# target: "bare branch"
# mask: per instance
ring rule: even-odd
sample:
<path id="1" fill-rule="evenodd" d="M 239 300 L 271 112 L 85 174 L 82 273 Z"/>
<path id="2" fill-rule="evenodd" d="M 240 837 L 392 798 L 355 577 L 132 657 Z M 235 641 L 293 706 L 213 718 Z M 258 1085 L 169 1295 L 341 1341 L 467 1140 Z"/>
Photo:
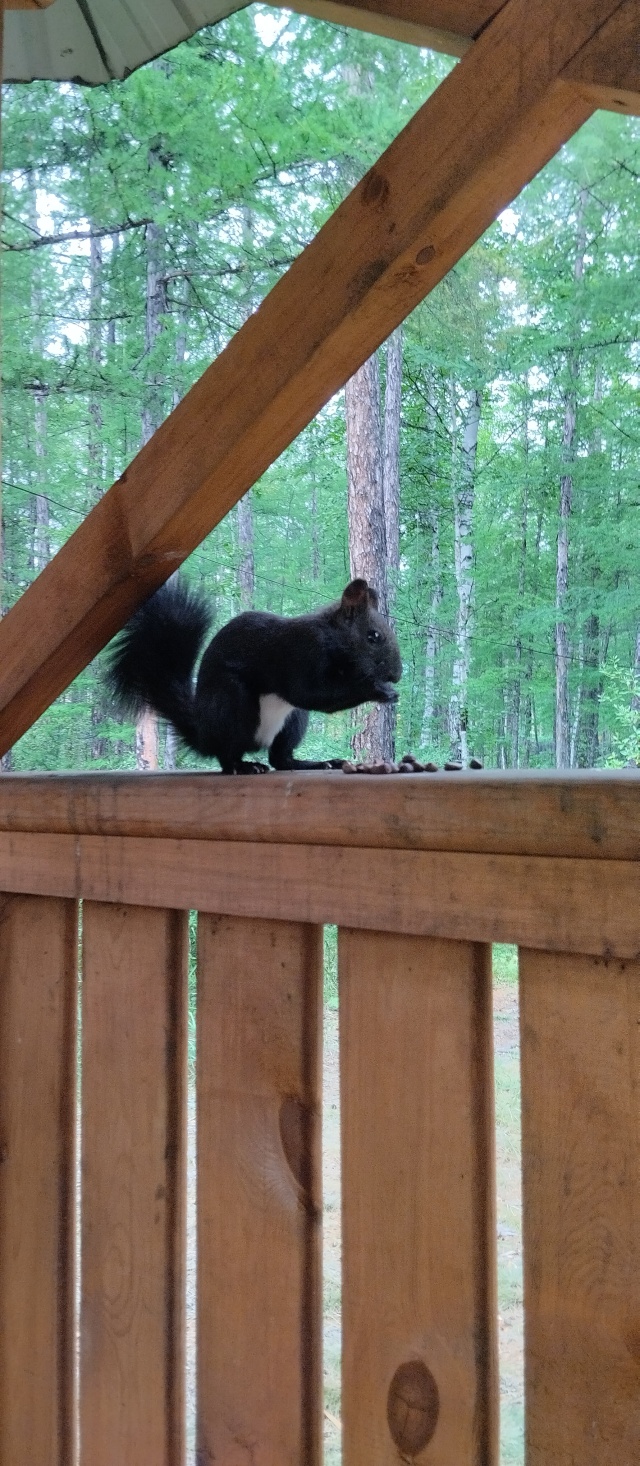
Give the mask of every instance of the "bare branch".
<path id="1" fill-rule="evenodd" d="M 85 230 L 75 230 L 57 234 L 47 235 L 40 235 L 21 243 L 10 242 L 4 239 L 0 242 L 6 251 L 16 252 L 29 251 L 43 247 L 74 241 L 88 241 L 92 239 L 101 238 L 128 230 L 143 228 L 153 222 L 150 218 L 143 218 L 138 220 L 129 219 L 124 223 Z"/>

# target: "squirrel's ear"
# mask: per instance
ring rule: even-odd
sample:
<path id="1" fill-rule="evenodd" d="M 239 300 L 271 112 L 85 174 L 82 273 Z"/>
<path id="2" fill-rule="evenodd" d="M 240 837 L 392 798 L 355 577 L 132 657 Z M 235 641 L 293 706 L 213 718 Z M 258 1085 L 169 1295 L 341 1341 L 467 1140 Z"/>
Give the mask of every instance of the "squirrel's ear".
<path id="1" fill-rule="evenodd" d="M 350 616 L 367 609 L 368 601 L 368 585 L 365 579 L 355 579 L 346 586 L 341 599 L 341 609 Z"/>
<path id="2" fill-rule="evenodd" d="M 343 593 L 341 603 L 342 609 L 351 615 L 364 611 L 370 606 L 377 608 L 378 602 L 377 592 L 363 579 L 355 579 L 348 584 Z"/>

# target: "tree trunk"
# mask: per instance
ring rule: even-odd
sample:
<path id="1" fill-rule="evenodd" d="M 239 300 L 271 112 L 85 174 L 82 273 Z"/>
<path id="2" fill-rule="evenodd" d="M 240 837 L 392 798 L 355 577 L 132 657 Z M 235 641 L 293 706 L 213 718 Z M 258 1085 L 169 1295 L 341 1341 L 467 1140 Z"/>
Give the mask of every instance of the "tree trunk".
<path id="1" fill-rule="evenodd" d="M 387 345 L 386 379 L 383 436 L 383 496 L 385 525 L 387 581 L 390 607 L 394 606 L 397 593 L 400 557 L 399 517 L 400 507 L 400 478 L 399 455 L 402 384 L 402 326 L 390 335 Z"/>
<path id="2" fill-rule="evenodd" d="M 188 306 L 188 284 L 187 291 L 184 299 L 179 309 L 179 324 L 175 342 L 175 361 L 178 368 L 183 365 L 186 351 L 187 312 Z M 166 723 L 163 766 L 166 771 L 174 771 L 177 766 L 178 736 L 172 724 Z M 171 399 L 172 409 L 176 408 L 181 398 L 179 386 L 175 385 L 172 390 Z"/>
<path id="3" fill-rule="evenodd" d="M 438 643 L 438 615 L 443 596 L 440 568 L 440 532 L 438 511 L 434 508 L 428 516 L 432 536 L 431 549 L 432 587 L 425 651 L 425 685 L 421 743 L 427 746 L 433 739 L 433 719 L 435 711 L 435 680 Z"/>
<path id="4" fill-rule="evenodd" d="M 146 262 L 146 288 L 145 343 L 149 363 L 145 399 L 142 410 L 142 444 L 146 444 L 163 420 L 163 376 L 153 359 L 156 345 L 162 329 L 163 319 L 167 312 L 165 250 L 166 245 L 164 228 L 153 221 L 145 226 Z"/>
<path id="5" fill-rule="evenodd" d="M 172 724 L 168 722 L 166 726 L 163 766 L 166 771 L 172 771 L 176 769 L 177 763 L 178 736 Z"/>
<path id="6" fill-rule="evenodd" d="M 522 614 L 525 596 L 529 505 L 529 409 L 528 398 L 525 397 L 523 420 L 523 437 L 524 469 L 521 500 L 518 578 L 518 617 Z M 520 625 L 518 624 L 515 646 L 515 674 L 513 688 L 511 716 L 511 758 L 513 767 L 520 767 L 520 730 L 521 714 L 523 646 Z"/>
<path id="7" fill-rule="evenodd" d="M 240 606 L 242 610 L 252 609 L 254 602 L 255 584 L 254 533 L 251 497 L 249 492 L 237 503 L 236 514 L 239 554 L 237 573 L 237 580 L 240 598 Z"/>
<path id="8" fill-rule="evenodd" d="M 89 408 L 89 437 L 88 446 L 90 493 L 95 503 L 101 497 L 103 486 L 103 416 L 98 387 L 98 378 L 102 362 L 102 280 L 103 258 L 102 239 L 92 236 L 90 242 L 90 280 L 88 352 L 91 376 Z"/>
<path id="9" fill-rule="evenodd" d="M 47 425 L 46 402 L 47 394 L 45 388 L 37 390 L 34 395 L 36 477 L 37 488 L 34 496 L 32 565 L 35 573 L 40 573 L 48 563 L 50 558 L 49 519 L 49 503 L 46 491 L 46 429 Z"/>
<path id="10" fill-rule="evenodd" d="M 255 540 L 251 489 L 238 502 L 236 508 L 236 520 L 239 555 L 237 571 L 237 580 L 241 610 L 253 609 L 255 597 Z M 255 243 L 255 220 L 253 211 L 245 206 L 242 211 L 242 231 L 244 258 L 241 316 L 242 325 L 251 315 L 255 307 L 255 303 L 251 265 Z"/>
<path id="11" fill-rule="evenodd" d="M 472 540 L 476 458 L 482 394 L 476 389 L 470 395 L 463 433 L 459 476 L 454 461 L 454 496 L 455 573 L 458 598 L 456 633 L 456 652 L 453 670 L 449 717 L 449 728 L 452 756 L 460 759 L 465 765 L 468 761 L 468 721 L 467 698 L 471 645 L 474 586 L 473 545 Z"/>
<path id="12" fill-rule="evenodd" d="M 154 356 L 167 308 L 165 250 L 166 244 L 164 228 L 153 221 L 145 226 L 146 264 L 145 342 L 148 362 L 146 392 L 141 415 L 141 435 L 143 444 L 147 443 L 163 420 L 163 379 Z M 158 720 L 156 715 L 147 709 L 137 718 L 135 739 L 136 767 L 142 771 L 158 768 Z M 150 168 L 156 159 L 154 150 L 150 148 L 149 157 Z"/>
<path id="13" fill-rule="evenodd" d="M 529 639 L 526 655 L 525 676 L 526 691 L 523 710 L 523 726 L 525 737 L 525 766 L 530 767 L 532 756 L 532 743 L 538 754 L 538 738 L 533 691 L 534 653 L 533 639 Z M 533 602 L 537 601 L 540 575 L 540 553 L 544 515 L 543 509 L 539 507 L 537 515 L 534 555 L 530 573 L 530 592 Z"/>
<path id="14" fill-rule="evenodd" d="M 595 767 L 598 761 L 599 751 L 599 708 L 602 691 L 602 678 L 600 674 L 600 645 L 601 641 L 599 617 L 592 611 L 585 624 L 583 642 L 582 694 L 580 700 L 580 713 L 577 739 L 576 762 L 579 767 Z"/>
<path id="15" fill-rule="evenodd" d="M 431 536 L 431 597 L 425 647 L 425 680 L 421 744 L 427 746 L 434 742 L 433 720 L 436 712 L 436 666 L 439 644 L 439 611 L 443 596 L 440 562 L 440 515 L 436 500 L 438 459 L 436 435 L 437 428 L 436 387 L 433 373 L 429 371 L 426 383 L 426 426 L 427 432 L 426 467 L 429 493 L 432 503 L 425 516 Z"/>
<path id="16" fill-rule="evenodd" d="M 88 412 L 88 446 L 89 493 L 94 503 L 102 496 L 105 473 L 104 430 L 102 407 L 99 390 L 99 375 L 103 359 L 103 340 L 102 317 L 103 295 L 103 252 L 102 239 L 92 235 L 90 242 L 89 275 L 89 315 L 88 354 L 90 374 L 90 382 Z M 99 675 L 94 675 L 91 713 L 91 732 L 90 755 L 93 760 L 103 759 L 108 751 L 108 740 L 99 731 L 107 712 L 104 699 L 104 691 Z"/>
<path id="17" fill-rule="evenodd" d="M 571 467 L 575 458 L 577 410 L 577 385 L 580 369 L 580 356 L 575 337 L 568 358 L 568 385 L 565 397 L 562 442 L 562 455 L 564 467 L 560 482 L 559 523 L 557 543 L 555 651 L 556 688 L 555 711 L 555 760 L 557 768 L 570 767 L 570 736 L 568 676 L 570 660 L 570 648 L 567 621 L 567 602 L 569 578 L 569 559 L 570 525 L 573 495 L 573 478 Z M 586 243 L 584 216 L 588 191 L 584 188 L 580 193 L 578 208 L 577 241 L 573 273 L 576 286 L 583 278 Z"/>
<path id="18" fill-rule="evenodd" d="M 152 771 L 158 769 L 158 719 L 155 713 L 150 709 L 146 709 L 139 716 L 136 722 L 135 744 L 136 766 L 139 771 Z"/>
<path id="19" fill-rule="evenodd" d="M 402 368 L 403 354 L 402 325 L 392 334 L 387 343 L 386 372 L 382 451 L 382 467 L 386 554 L 386 577 L 389 612 L 395 607 L 398 589 L 400 561 L 400 431 L 402 388 Z M 388 757 L 393 758 L 395 751 L 397 716 L 396 705 L 386 705 L 378 710 L 382 725 L 382 744 L 389 750 Z M 391 613 L 391 621 L 395 628 L 395 619 Z"/>
<path id="20" fill-rule="evenodd" d="M 311 491 L 311 516 L 312 538 L 312 578 L 314 585 L 318 582 L 320 575 L 320 546 L 318 514 L 316 464 L 315 455 L 312 466 Z"/>
<path id="21" fill-rule="evenodd" d="M 49 504 L 46 492 L 46 466 L 47 390 L 43 385 L 34 391 L 34 423 L 35 485 L 32 503 L 32 518 L 33 530 L 31 552 L 31 567 L 36 575 L 44 569 L 50 558 L 49 525 Z M 44 348 L 42 327 L 43 303 L 40 264 L 35 260 L 33 267 L 31 298 L 32 319 L 34 324 L 33 335 L 33 349 L 37 357 L 42 360 Z M 37 197 L 37 178 L 32 170 L 29 175 L 29 221 L 35 237 L 38 232 Z"/>
<path id="22" fill-rule="evenodd" d="M 569 472 L 561 475 L 560 486 L 559 525 L 557 544 L 556 583 L 556 624 L 555 629 L 556 685 L 555 740 L 556 768 L 567 768 L 570 764 L 568 674 L 570 653 L 566 614 L 566 602 L 568 586 L 569 529 L 572 506 L 573 478 Z M 576 409 L 575 391 L 571 390 L 566 396 L 563 429 L 563 455 L 566 462 L 575 447 Z M 570 367 L 572 377 L 577 376 L 577 367 L 572 359 Z"/>
<path id="23" fill-rule="evenodd" d="M 351 577 L 363 577 L 378 591 L 380 613 L 388 616 L 387 559 L 383 479 L 379 365 L 375 353 L 347 383 L 345 389 L 349 542 Z M 393 758 L 393 722 L 390 708 L 374 706 L 368 711 L 363 725 L 357 728 L 352 739 L 354 756 L 359 759 L 388 760 Z"/>

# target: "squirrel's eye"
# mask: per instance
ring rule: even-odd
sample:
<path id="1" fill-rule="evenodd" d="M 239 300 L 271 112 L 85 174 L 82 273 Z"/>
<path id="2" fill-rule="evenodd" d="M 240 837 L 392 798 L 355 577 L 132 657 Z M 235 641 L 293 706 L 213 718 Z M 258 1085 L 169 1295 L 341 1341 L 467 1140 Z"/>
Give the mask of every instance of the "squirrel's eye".
<path id="1" fill-rule="evenodd" d="M 380 633 L 375 630 L 370 630 L 367 635 L 367 640 L 372 643 L 380 642 L 382 638 Z"/>

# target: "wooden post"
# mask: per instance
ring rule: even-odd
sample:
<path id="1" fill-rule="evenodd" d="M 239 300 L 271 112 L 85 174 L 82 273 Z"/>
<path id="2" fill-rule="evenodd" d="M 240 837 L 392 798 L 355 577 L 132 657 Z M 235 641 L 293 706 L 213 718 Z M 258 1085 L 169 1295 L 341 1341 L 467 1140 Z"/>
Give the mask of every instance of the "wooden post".
<path id="1" fill-rule="evenodd" d="M 523 1202 L 525 1280 L 525 1353 L 527 1466 L 547 1466 L 552 1461 L 579 1461 L 581 1466 L 604 1466 L 637 1460 L 640 1437 L 640 1178 L 639 1148 L 640 1100 L 640 962 L 520 950 L 522 1065 Z"/>
<path id="2" fill-rule="evenodd" d="M 184 1300 L 186 1189 L 186 1077 L 187 917 L 181 912 L 83 903 L 82 1076 L 82 1260 L 80 1403 L 81 1462 L 86 1466 L 182 1466 L 184 1446 Z"/>
<path id="3" fill-rule="evenodd" d="M 425 1456 L 435 1466 L 498 1466 L 497 1310 L 490 948 L 484 946 L 341 929 L 339 943 L 343 1228 L 343 1466 L 387 1466 Z"/>
<path id="4" fill-rule="evenodd" d="M 0 898 L 0 1461 L 3 1466 L 72 1466 L 76 1459 L 74 1410 L 75 1180 L 77 946 L 77 908 L 75 902 L 29 895 Z"/>
<path id="5" fill-rule="evenodd" d="M 197 1397 L 197 1460 L 231 1466 L 250 1461 L 270 1466 L 320 1466 L 322 1429 L 320 1242 L 321 1238 L 320 1123 L 322 928 L 277 921 L 231 919 L 204 915 L 199 918 L 197 1036 L 198 1234 Z"/>

